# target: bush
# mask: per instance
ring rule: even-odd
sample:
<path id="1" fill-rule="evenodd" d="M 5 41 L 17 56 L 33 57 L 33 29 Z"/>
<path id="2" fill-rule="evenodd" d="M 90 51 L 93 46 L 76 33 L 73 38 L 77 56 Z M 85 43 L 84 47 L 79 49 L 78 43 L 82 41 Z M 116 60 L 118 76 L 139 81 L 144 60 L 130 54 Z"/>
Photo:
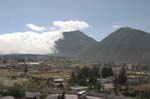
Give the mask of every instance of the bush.
<path id="1" fill-rule="evenodd" d="M 141 93 L 140 92 L 140 97 L 144 99 L 150 99 L 150 90 L 146 90 L 148 91 L 145 91 Z"/>
<path id="2" fill-rule="evenodd" d="M 43 99 L 45 99 L 48 95 L 48 93 L 42 92 L 41 93 L 40 98 Z"/>
<path id="3" fill-rule="evenodd" d="M 17 88 L 9 88 L 7 91 L 3 92 L 1 92 L 2 97 L 3 96 L 8 96 L 6 95 L 12 96 L 16 98 L 23 98 L 25 95 L 25 91 L 21 89 Z"/>
<path id="4" fill-rule="evenodd" d="M 126 86 L 123 86 L 118 90 L 121 92 L 126 92 L 130 89 Z"/>
<path id="5" fill-rule="evenodd" d="M 132 97 L 136 97 L 136 93 L 134 92 L 125 91 L 121 93 L 125 96 Z"/>

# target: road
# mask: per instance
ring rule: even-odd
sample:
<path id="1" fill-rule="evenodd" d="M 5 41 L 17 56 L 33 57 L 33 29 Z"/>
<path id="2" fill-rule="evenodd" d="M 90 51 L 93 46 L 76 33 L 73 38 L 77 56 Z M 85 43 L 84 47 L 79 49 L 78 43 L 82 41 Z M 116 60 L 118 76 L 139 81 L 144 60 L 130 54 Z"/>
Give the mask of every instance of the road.
<path id="1" fill-rule="evenodd" d="M 105 99 L 103 98 L 91 96 L 85 96 L 89 99 Z"/>
<path id="2" fill-rule="evenodd" d="M 78 99 L 77 96 L 78 95 L 70 94 L 66 94 L 65 97 L 66 95 L 66 99 Z M 57 99 L 55 98 L 59 95 L 57 94 L 50 94 L 52 95 L 48 95 L 50 96 L 45 99 L 53 99 L 51 98 L 55 99 Z M 88 99 L 105 99 L 103 98 L 91 96 L 87 96 Z"/>

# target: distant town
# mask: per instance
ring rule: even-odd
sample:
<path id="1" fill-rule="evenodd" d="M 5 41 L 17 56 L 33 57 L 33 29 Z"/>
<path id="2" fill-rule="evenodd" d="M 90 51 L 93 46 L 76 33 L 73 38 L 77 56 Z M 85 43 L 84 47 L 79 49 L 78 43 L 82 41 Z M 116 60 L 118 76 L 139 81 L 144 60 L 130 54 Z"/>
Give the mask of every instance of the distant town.
<path id="1" fill-rule="evenodd" d="M 1 89 L 0 94 L 3 99 L 9 98 L 12 99 L 16 98 L 19 99 L 125 99 L 125 97 L 131 97 L 137 99 L 149 99 L 150 95 L 150 66 L 146 65 L 136 64 L 127 64 L 125 63 L 117 64 L 114 62 L 84 62 L 73 58 L 55 57 L 41 56 L 31 55 L 6 55 L 0 57 L 0 87 Z"/>

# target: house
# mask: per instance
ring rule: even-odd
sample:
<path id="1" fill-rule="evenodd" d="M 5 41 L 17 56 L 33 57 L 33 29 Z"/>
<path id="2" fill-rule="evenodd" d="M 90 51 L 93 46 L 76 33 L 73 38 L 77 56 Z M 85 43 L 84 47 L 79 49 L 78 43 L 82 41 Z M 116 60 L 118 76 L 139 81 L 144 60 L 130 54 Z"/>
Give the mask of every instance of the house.
<path id="1" fill-rule="evenodd" d="M 65 97 L 65 99 L 78 99 L 78 96 L 75 94 L 66 94 Z M 58 96 L 60 96 L 60 94 L 50 94 L 44 99 L 58 99 Z"/>
<path id="2" fill-rule="evenodd" d="M 107 83 L 109 84 L 103 84 L 104 91 L 105 90 L 112 91 L 114 89 L 114 85 L 111 83 Z"/>
<path id="3" fill-rule="evenodd" d="M 56 78 L 58 79 L 54 79 L 54 84 L 55 86 L 59 86 L 59 85 L 63 84 L 64 79 L 60 78 Z"/>
<path id="4" fill-rule="evenodd" d="M 58 95 L 54 94 L 50 94 L 52 95 L 49 95 L 45 98 L 48 99 L 58 99 Z"/>
<path id="5" fill-rule="evenodd" d="M 112 80 L 110 79 L 100 79 L 100 83 L 103 84 L 107 84 L 112 83 Z"/>
<path id="6" fill-rule="evenodd" d="M 88 87 L 86 86 L 73 86 L 72 85 L 71 90 L 79 91 L 88 89 Z"/>
<path id="7" fill-rule="evenodd" d="M 14 97 L 12 96 L 3 96 L 5 97 L 1 97 L 0 99 L 14 99 Z"/>
<path id="8" fill-rule="evenodd" d="M 80 91 L 77 93 L 78 99 L 82 99 L 86 97 L 87 92 L 84 90 L 82 91 Z"/>
<path id="9" fill-rule="evenodd" d="M 40 92 L 25 92 L 25 99 L 40 99 L 40 94 L 41 96 Z"/>

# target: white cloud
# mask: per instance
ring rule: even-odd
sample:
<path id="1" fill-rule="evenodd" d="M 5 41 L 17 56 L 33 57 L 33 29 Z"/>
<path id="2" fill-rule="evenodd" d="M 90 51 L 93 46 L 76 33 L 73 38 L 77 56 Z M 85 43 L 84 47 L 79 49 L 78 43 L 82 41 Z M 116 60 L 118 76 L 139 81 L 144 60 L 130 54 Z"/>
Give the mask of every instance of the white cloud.
<path id="1" fill-rule="evenodd" d="M 77 20 L 75 21 L 72 20 L 68 21 L 55 21 L 53 24 L 54 26 L 58 28 L 62 31 L 70 31 L 81 30 L 89 27 L 89 24 L 83 21 L 79 21 Z"/>
<path id="2" fill-rule="evenodd" d="M 55 41 L 59 40 L 59 39 L 63 38 L 63 37 L 62 33 L 56 32 L 58 31 L 48 32 L 44 32 L 41 34 L 31 31 L 28 31 L 26 32 L 21 32 L 17 33 L 7 34 L 0 35 L 0 53 L 3 54 L 51 54 L 57 52 L 57 49 L 55 47 Z"/>
<path id="3" fill-rule="evenodd" d="M 114 25 L 113 24 L 112 29 L 117 29 L 123 27 L 120 25 Z"/>
<path id="4" fill-rule="evenodd" d="M 30 29 L 34 31 L 36 31 L 40 32 L 46 30 L 46 28 L 44 27 L 39 26 L 32 24 L 26 24 L 26 26 Z"/>
<path id="5" fill-rule="evenodd" d="M 67 30 L 67 31 L 71 31 L 83 29 L 90 26 L 88 24 L 82 21 L 64 21 L 66 22 L 60 21 L 55 21 L 54 24 L 54 26 L 50 27 L 40 27 L 32 24 L 28 24 L 25 26 L 27 26 L 33 31 L 20 32 L 8 33 L 4 33 L 0 35 L 0 54 L 52 54 L 59 51 L 56 49 L 56 45 L 55 42 L 60 39 L 63 39 L 63 32 Z M 37 33 L 40 31 L 42 33 Z M 47 30 L 47 32 L 45 31 L 43 30 Z"/>

